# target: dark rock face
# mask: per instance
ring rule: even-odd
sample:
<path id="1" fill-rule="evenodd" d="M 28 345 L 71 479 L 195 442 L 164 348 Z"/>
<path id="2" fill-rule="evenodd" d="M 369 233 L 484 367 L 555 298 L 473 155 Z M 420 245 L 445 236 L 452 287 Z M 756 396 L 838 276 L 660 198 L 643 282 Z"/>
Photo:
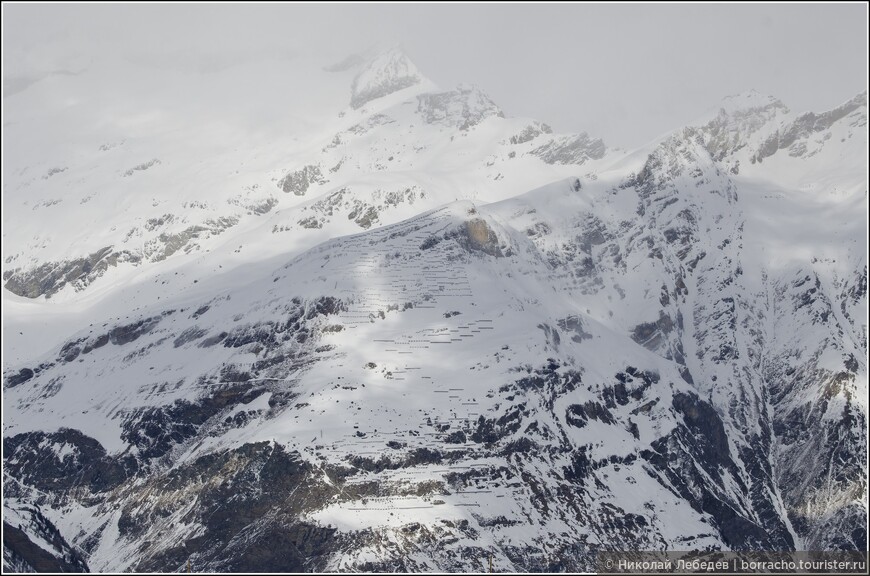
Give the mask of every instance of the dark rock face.
<path id="1" fill-rule="evenodd" d="M 825 374 L 805 367 L 793 372 L 787 379 L 779 376 L 777 381 L 809 384 L 816 390 L 821 382 L 822 399 L 814 403 L 790 404 L 779 385 L 773 388 L 774 402 L 780 409 L 773 423 L 773 430 L 781 444 L 782 456 L 777 460 L 778 484 L 782 486 L 784 503 L 788 506 L 790 520 L 798 533 L 804 536 L 808 548 L 850 550 L 863 549 L 867 531 L 863 528 L 867 513 L 853 502 L 862 489 L 854 480 L 860 477 L 867 457 L 865 437 L 859 432 L 867 427 L 863 413 L 849 401 L 840 410 L 829 412 L 829 402 L 824 396 L 832 396 L 838 381 L 838 375 Z M 824 506 L 830 501 L 824 515 L 813 513 L 813 509 Z M 828 490 L 837 495 L 837 501 L 830 497 Z"/>
<path id="2" fill-rule="evenodd" d="M 723 108 L 716 117 L 701 128 L 705 146 L 712 158 L 718 162 L 746 147 L 748 137 L 764 127 L 766 123 L 774 120 L 777 114 L 788 112 L 788 108 L 779 100 L 771 98 L 767 98 L 747 107 L 741 107 L 735 110 L 729 111 Z"/>
<path id="3" fill-rule="evenodd" d="M 79 284 L 86 285 L 103 274 L 110 266 L 115 265 L 118 260 L 119 254 L 112 254 L 112 247 L 108 246 L 84 257 L 68 261 L 45 263 L 30 271 L 8 271 L 4 276 L 5 288 L 17 295 L 29 298 L 37 298 L 43 295 L 49 298 L 69 284 Z"/>
<path id="4" fill-rule="evenodd" d="M 674 330 L 674 324 L 670 317 L 660 311 L 660 317 L 656 322 L 644 323 L 634 327 L 631 335 L 632 339 L 639 344 L 651 350 L 657 350 L 666 342 L 667 336 Z"/>
<path id="5" fill-rule="evenodd" d="M 123 540 L 138 540 L 142 560 L 134 569 L 138 571 L 161 571 L 183 568 L 189 560 L 194 568 L 206 571 L 292 571 L 323 570 L 328 554 L 333 551 L 334 531 L 297 520 L 303 511 L 315 509 L 336 494 L 336 489 L 320 481 L 310 466 L 278 445 L 266 443 L 246 444 L 234 450 L 213 453 L 166 472 L 138 475 L 136 461 L 130 456 L 109 457 L 96 441 L 72 430 L 62 430 L 54 434 L 32 433 L 4 439 L 4 450 L 15 463 L 6 462 L 10 476 L 41 490 L 46 496 L 59 501 L 75 500 L 90 506 L 112 502 L 121 494 L 121 515 L 117 525 Z M 14 526 L 4 525 L 4 556 L 8 565 L 45 571 L 88 571 L 88 566 L 81 556 L 69 547 L 51 523 L 35 511 L 40 534 L 57 548 L 49 552 L 36 546 L 24 532 Z M 200 524 L 204 530 L 186 541 L 172 541 L 155 548 L 147 534 L 192 498 L 198 503 L 180 521 Z M 66 457 L 58 458 L 53 447 L 64 444 L 75 447 Z M 174 409 L 193 420 L 203 417 L 202 409 L 191 416 L 190 409 Z"/>
<path id="6" fill-rule="evenodd" d="M 673 407 L 683 417 L 683 424 L 666 437 L 653 443 L 652 450 L 641 451 L 641 456 L 668 479 L 680 496 L 690 502 L 695 509 L 711 515 L 728 546 L 736 550 L 793 550 L 795 543 L 779 515 L 766 513 L 754 517 L 741 510 L 742 504 L 733 500 L 724 490 L 724 475 L 728 474 L 738 483 L 743 493 L 750 492 L 742 481 L 729 446 L 728 439 L 722 420 L 710 404 L 701 400 L 694 394 L 679 393 L 673 396 Z M 716 484 L 705 481 L 706 476 L 717 480 Z"/>
<path id="7" fill-rule="evenodd" d="M 328 296 L 324 296 L 311 301 L 304 302 L 298 299 L 293 299 L 290 306 L 286 307 L 287 314 L 283 321 L 270 321 L 238 326 L 230 331 L 202 341 L 200 346 L 213 345 L 221 341 L 226 348 L 241 348 L 246 346 L 253 345 L 270 350 L 282 347 L 287 343 L 295 342 L 299 344 L 305 343 L 312 334 L 309 322 L 317 316 L 335 315 L 345 308 L 340 299 Z"/>
<path id="8" fill-rule="evenodd" d="M 836 122 L 867 105 L 867 93 L 864 92 L 839 107 L 824 113 L 818 114 L 810 112 L 802 115 L 791 123 L 768 138 L 760 147 L 751 160 L 760 162 L 780 150 L 789 149 L 792 156 L 803 156 L 806 150 L 806 146 L 800 146 L 800 140 L 806 139 L 813 134 L 827 130 Z"/>
<path id="9" fill-rule="evenodd" d="M 11 388 L 17 386 L 26 382 L 31 379 L 34 375 L 34 371 L 28 368 L 23 368 L 16 374 L 7 377 L 6 382 L 6 386 Z"/>
<path id="10" fill-rule="evenodd" d="M 201 338 L 207 334 L 207 330 L 201 329 L 196 326 L 192 326 L 181 333 L 178 337 L 173 340 L 174 347 L 177 348 Z"/>
<path id="11" fill-rule="evenodd" d="M 429 236 L 420 246 L 420 250 L 427 250 L 437 245 L 442 239 L 438 237 L 434 236 Z"/>
<path id="12" fill-rule="evenodd" d="M 46 519 L 39 514 L 42 523 L 40 533 L 44 536 L 48 536 L 50 543 L 55 547 L 52 552 L 45 550 L 36 544 L 20 529 L 3 521 L 4 568 L 8 567 L 17 572 L 44 572 L 53 573 L 90 572 L 88 566 L 84 559 L 63 540 L 56 528 Z"/>
<path id="13" fill-rule="evenodd" d="M 138 468 L 136 460 L 130 456 L 113 457 L 108 455 L 100 443 L 76 430 L 63 428 L 54 433 L 32 432 L 4 438 L 5 467 L 8 473 L 22 482 L 49 494 L 59 494 L 72 492 L 81 493 L 84 501 L 90 501 L 98 495 L 113 490 L 135 474 Z M 59 456 L 61 446 L 67 448 L 65 455 Z"/>
<path id="14" fill-rule="evenodd" d="M 282 309 L 285 315 L 279 320 L 242 326 L 215 336 L 225 347 L 271 351 L 250 364 L 223 363 L 211 376 L 203 375 L 195 388 L 203 391 L 200 396 L 153 407 L 119 413 L 124 450 L 110 455 L 98 441 L 77 430 L 62 428 L 55 432 L 30 432 L 4 437 L 5 472 L 15 481 L 7 494 L 27 501 L 37 492 L 40 503 L 55 508 L 74 503 L 110 514 L 120 504 L 138 503 L 123 510 L 118 525 L 122 540 L 135 541 L 143 570 L 177 569 L 190 559 L 195 567 L 217 570 L 323 570 L 335 531 L 298 520 L 303 512 L 319 509 L 335 492 L 318 472 L 279 445 L 244 445 L 235 451 L 212 453 L 186 465 L 177 465 L 178 449 L 189 450 L 194 440 L 245 426 L 253 418 L 269 418 L 287 409 L 297 394 L 289 381 L 273 387 L 258 375 L 283 366 L 303 367 L 320 334 L 320 319 L 346 309 L 341 299 L 325 296 L 310 300 L 292 299 Z M 192 327 L 175 336 L 162 322 L 176 311 L 168 310 L 162 314 L 109 328 L 104 333 L 70 340 L 58 351 L 58 363 L 23 369 L 6 377 L 7 386 L 28 386 L 45 371 L 107 346 L 135 348 L 129 357 L 136 357 L 162 341 L 176 349 L 204 340 L 205 330 Z M 55 550 L 41 551 L 32 541 L 36 524 L 8 531 L 5 554 L 6 567 L 75 570 L 88 568 L 84 557 L 72 555 L 61 536 Z M 188 542 L 173 541 L 171 546 L 157 545 L 158 539 L 147 532 L 175 511 L 171 499 L 195 493 L 202 515 L 192 519 L 206 529 Z M 87 555 L 105 535 L 105 523 L 84 542 L 75 542 Z M 438 451 L 413 453 L 408 465 L 439 460 Z M 185 382 L 152 384 L 150 391 L 157 395 L 177 390 Z M 268 407 L 245 408 L 265 392 L 270 392 Z M 207 305 L 195 309 L 193 316 L 200 317 L 211 308 Z M 287 494 L 298 489 L 299 501 L 287 502 Z M 162 502 L 154 501 L 149 494 L 163 490 Z M 40 380 L 32 389 L 46 395 Z M 159 330 L 144 346 L 138 341 Z M 253 496 L 239 500 L 236 489 Z M 271 487 L 263 491 L 259 483 L 268 483 Z M 218 470 L 221 477 L 207 477 Z M 201 488 L 206 481 L 211 491 Z"/>
<path id="15" fill-rule="evenodd" d="M 332 191 L 312 204 L 301 208 L 300 214 L 313 214 L 297 219 L 296 222 L 300 227 L 308 229 L 321 229 L 340 214 L 345 215 L 347 219 L 354 222 L 363 229 L 370 229 L 381 221 L 382 215 L 402 204 L 413 205 L 416 201 L 427 197 L 426 192 L 417 185 L 391 189 L 377 189 L 373 191 L 366 190 L 358 195 L 353 188 L 345 186 Z M 273 227 L 273 233 L 288 229 L 283 226 Z"/>
<path id="16" fill-rule="evenodd" d="M 198 505 L 185 514 L 182 521 L 195 523 L 205 528 L 199 535 L 184 542 L 171 543 L 161 550 L 145 554 L 145 559 L 136 566 L 137 571 L 165 570 L 169 567 L 183 568 L 189 560 L 194 569 L 205 571 L 270 571 L 293 572 L 323 570 L 327 556 L 333 546 L 334 531 L 297 521 L 302 512 L 310 510 L 335 495 L 336 490 L 316 479 L 312 467 L 279 446 L 265 443 L 245 444 L 237 449 L 205 456 L 148 482 L 148 488 L 160 495 L 160 503 L 147 499 L 143 490 L 141 502 L 134 496 L 122 510 L 119 526 L 123 536 L 130 538 L 160 522 L 172 506 L 195 499 Z"/>
<path id="17" fill-rule="evenodd" d="M 515 433 L 519 430 L 522 423 L 523 411 L 524 406 L 521 405 L 514 408 L 497 419 L 487 419 L 482 416 L 479 417 L 475 431 L 471 434 L 471 440 L 478 443 L 492 444 L 502 439 Z"/>
<path id="18" fill-rule="evenodd" d="M 510 137 L 509 142 L 514 145 L 523 144 L 532 140 L 539 136 L 552 133 L 552 129 L 548 124 L 536 122 L 525 127 L 525 128 L 515 135 Z"/>
<path id="19" fill-rule="evenodd" d="M 67 342 L 61 347 L 57 359 L 58 364 L 71 363 L 81 355 L 86 355 L 110 343 L 116 346 L 124 346 L 133 342 L 154 331 L 164 316 L 173 313 L 169 311 L 163 315 L 144 318 L 130 324 L 115 326 L 107 332 L 96 336 L 84 337 Z M 20 372 L 17 376 L 8 377 L 8 379 L 14 379 L 20 383 L 29 380 L 31 376 L 22 380 L 27 375 Z M 49 368 L 55 364 L 38 367 L 34 372 L 38 373 L 42 368 Z M 188 332 L 185 337 L 190 336 Z"/>
<path id="20" fill-rule="evenodd" d="M 702 401 L 696 395 L 679 393 L 673 396 L 673 406 L 683 417 L 684 422 L 696 440 L 695 444 L 704 457 L 703 462 L 708 463 L 712 466 L 719 465 L 724 467 L 729 465 L 732 461 L 728 442 L 728 438 L 721 420 L 711 405 Z"/>
<path id="21" fill-rule="evenodd" d="M 429 93 L 418 96 L 418 106 L 417 111 L 423 118 L 426 123 L 443 125 L 457 128 L 465 132 L 491 116 L 504 117 L 503 113 L 498 107 L 488 96 L 476 88 L 469 86 L 462 86 L 455 90 L 439 93 Z"/>
<path id="22" fill-rule="evenodd" d="M 606 151 L 606 147 L 603 141 L 597 138 L 591 138 L 586 132 L 579 135 L 555 138 L 531 151 L 532 154 L 539 157 L 548 164 L 572 164 L 581 165 L 591 159 L 599 159 L 603 157 Z"/>
<path id="23" fill-rule="evenodd" d="M 379 214 L 377 209 L 373 206 L 365 204 L 360 204 L 355 206 L 348 215 L 348 219 L 355 221 L 358 225 L 364 229 L 368 229 L 378 220 Z"/>
<path id="24" fill-rule="evenodd" d="M 607 424 L 615 424 L 614 418 L 606 407 L 594 401 L 589 401 L 582 405 L 573 404 L 568 407 L 565 417 L 567 423 L 572 426 L 579 428 L 584 427 L 588 420 L 592 419 L 600 421 Z"/>
<path id="25" fill-rule="evenodd" d="M 457 230 L 451 233 L 446 234 L 444 238 L 455 238 L 466 250 L 481 252 L 488 255 L 498 257 L 502 257 L 507 254 L 503 251 L 498 238 L 495 233 L 490 227 L 484 219 L 476 218 L 466 222 Z"/>
<path id="26" fill-rule="evenodd" d="M 141 458 L 150 459 L 162 456 L 168 452 L 175 446 L 195 436 L 202 425 L 225 409 L 241 404 L 247 404 L 266 390 L 243 384 L 216 391 L 211 395 L 194 402 L 179 399 L 171 405 L 155 408 L 150 408 L 133 415 L 125 422 L 121 438 L 131 446 L 138 448 Z"/>
<path id="27" fill-rule="evenodd" d="M 117 250 L 112 246 L 107 246 L 88 255 L 58 262 L 46 262 L 32 269 L 5 270 L 4 274 L 5 288 L 17 295 L 34 299 L 44 295 L 47 299 L 69 286 L 78 291 L 84 290 L 105 274 L 108 269 L 125 264 L 137 266 L 147 262 L 160 262 L 180 251 L 189 252 L 198 247 L 195 240 L 219 235 L 240 222 L 239 216 L 225 216 L 214 219 L 210 219 L 177 231 L 163 231 L 147 242 L 141 250 Z M 142 228 L 155 233 L 163 219 L 156 219 L 153 225 L 147 222 Z M 173 218 L 167 218 L 166 223 L 172 222 Z"/>
<path id="28" fill-rule="evenodd" d="M 324 184 L 328 181 L 323 177 L 319 165 L 308 165 L 296 171 L 291 172 L 284 176 L 278 183 L 278 187 L 285 193 L 292 193 L 298 196 L 303 196 L 312 184 Z"/>
<path id="29" fill-rule="evenodd" d="M 133 324 L 120 326 L 112 329 L 108 334 L 108 340 L 113 344 L 118 345 L 122 345 L 130 343 L 136 340 L 145 334 L 149 333 L 160 322 L 160 316 L 140 320 Z M 99 338 L 96 343 L 99 344 Z"/>

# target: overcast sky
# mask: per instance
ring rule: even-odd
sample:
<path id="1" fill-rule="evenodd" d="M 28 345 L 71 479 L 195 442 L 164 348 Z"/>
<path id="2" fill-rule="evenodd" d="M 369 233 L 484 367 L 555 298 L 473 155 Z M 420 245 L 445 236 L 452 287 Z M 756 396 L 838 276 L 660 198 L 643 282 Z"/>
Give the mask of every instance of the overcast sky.
<path id="1" fill-rule="evenodd" d="M 86 66 L 102 54 L 159 55 L 195 52 L 230 61 L 245 56 L 325 53 L 337 59 L 377 43 L 400 43 L 425 75 L 446 89 L 464 81 L 479 85 L 510 115 L 528 116 L 547 121 L 558 131 L 587 131 L 617 146 L 636 147 L 709 111 L 724 96 L 752 89 L 779 97 L 794 110 L 825 111 L 867 88 L 867 8 L 865 4 L 727 5 L 656 4 L 652 5 L 364 5 L 189 5 L 3 4 L 4 78 L 31 76 L 57 69 L 72 70 Z"/>

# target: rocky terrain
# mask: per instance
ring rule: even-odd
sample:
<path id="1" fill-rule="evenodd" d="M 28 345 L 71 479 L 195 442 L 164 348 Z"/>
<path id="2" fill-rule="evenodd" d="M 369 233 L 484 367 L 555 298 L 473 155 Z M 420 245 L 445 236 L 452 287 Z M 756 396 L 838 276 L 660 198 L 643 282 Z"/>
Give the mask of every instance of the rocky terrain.
<path id="1" fill-rule="evenodd" d="M 89 124 L 101 100 L 88 93 L 88 80 L 111 69 L 47 79 L 6 97 L 8 140 L 22 143 L 4 159 L 3 563 L 9 571 L 209 571 L 488 571 L 580 571 L 594 570 L 601 550 L 865 550 L 867 534 L 867 93 L 829 111 L 799 114 L 777 99 L 750 92 L 725 99 L 715 112 L 635 151 L 614 150 L 589 134 L 557 134 L 541 120 L 509 117 L 477 87 L 436 88 L 399 49 L 329 63 L 265 62 L 191 80 L 191 90 L 223 95 L 227 108 L 191 111 L 136 69 L 127 70 L 133 89 L 144 89 L 154 109 L 118 109 L 115 123 Z M 49 125 L 78 136 L 47 147 L 37 136 Z M 261 98 L 244 90 L 251 78 L 270 78 Z M 77 96 L 73 115 L 58 92 Z"/>

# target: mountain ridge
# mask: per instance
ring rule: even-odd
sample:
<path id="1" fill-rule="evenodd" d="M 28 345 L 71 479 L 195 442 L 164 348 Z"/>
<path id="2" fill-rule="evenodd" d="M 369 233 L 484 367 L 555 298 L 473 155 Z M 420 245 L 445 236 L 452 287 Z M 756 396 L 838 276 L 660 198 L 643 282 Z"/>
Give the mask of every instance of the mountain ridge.
<path id="1" fill-rule="evenodd" d="M 199 570 L 476 571 L 487 563 L 508 571 L 594 571 L 597 552 L 608 550 L 860 550 L 866 539 L 866 245 L 866 173 L 866 92 L 827 113 L 793 115 L 780 101 L 755 94 L 633 152 L 615 151 L 587 134 L 561 135 L 539 121 L 510 118 L 473 86 L 440 92 L 394 50 L 320 71 L 336 88 L 328 124 L 294 145 L 298 154 L 247 152 L 257 187 L 225 194 L 221 210 L 193 205 L 205 198 L 190 193 L 181 212 L 159 204 L 138 223 L 143 244 L 164 234 L 173 253 L 137 267 L 110 266 L 79 294 L 67 287 L 32 301 L 4 293 L 5 339 L 13 341 L 4 366 L 4 517 L 18 519 L 4 548 L 4 568 L 33 567 L 39 553 L 89 570 Z M 181 159 L 162 155 L 159 162 L 109 170 L 119 182 L 160 175 Z M 31 311 L 80 306 L 65 324 L 33 325 Z M 39 180 L 47 186 L 85 173 L 71 162 Z M 4 274 L 21 266 L 4 233 Z M 222 219 L 239 218 L 220 233 L 202 223 Z M 105 261 L 105 253 L 93 263 L 74 261 L 66 276 Z M 40 338 L 42 353 L 28 352 L 28 338 Z M 29 187 L 7 182 L 7 197 Z"/>

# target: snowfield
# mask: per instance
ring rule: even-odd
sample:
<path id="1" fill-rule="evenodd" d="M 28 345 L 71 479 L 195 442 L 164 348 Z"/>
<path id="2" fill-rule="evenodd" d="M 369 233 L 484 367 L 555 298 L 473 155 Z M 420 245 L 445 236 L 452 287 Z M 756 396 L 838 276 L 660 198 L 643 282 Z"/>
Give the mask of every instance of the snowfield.
<path id="1" fill-rule="evenodd" d="M 541 120 L 509 117 L 476 86 L 437 87 L 397 48 L 332 62 L 293 59 L 253 61 L 198 75 L 151 63 L 105 62 L 73 75 L 52 75 L 5 97 L 3 300 L 4 569 L 127 571 L 252 571 L 484 571 L 523 571 L 594 570 L 601 550 L 863 550 L 867 540 L 867 92 L 828 112 L 797 114 L 777 99 L 752 92 L 727 98 L 716 111 L 635 151 L 613 150 L 592 134 L 556 134 Z"/>

